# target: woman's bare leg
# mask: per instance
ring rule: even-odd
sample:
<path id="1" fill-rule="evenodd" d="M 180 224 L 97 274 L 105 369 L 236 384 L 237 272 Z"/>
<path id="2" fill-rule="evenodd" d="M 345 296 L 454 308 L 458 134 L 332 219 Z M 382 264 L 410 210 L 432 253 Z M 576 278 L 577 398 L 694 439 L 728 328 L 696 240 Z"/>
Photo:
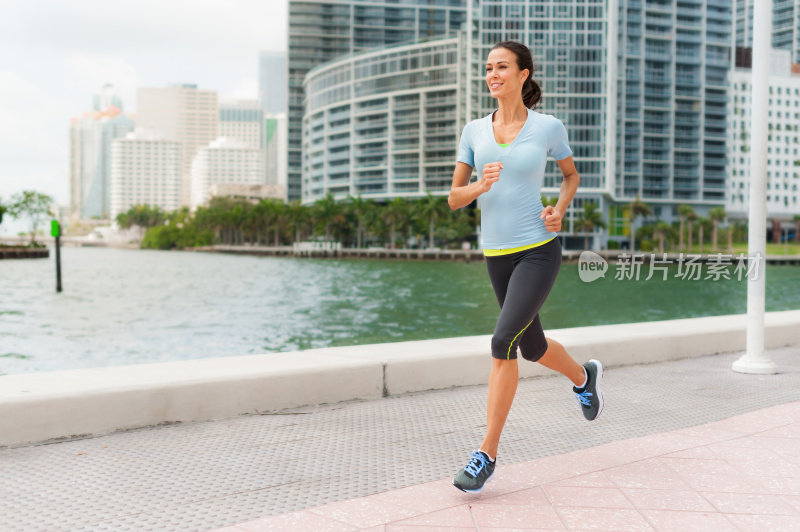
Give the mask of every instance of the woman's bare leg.
<path id="1" fill-rule="evenodd" d="M 489 454 L 491 458 L 496 458 L 500 436 L 515 395 L 519 378 L 517 359 L 508 360 L 494 359 L 489 380 L 487 407 L 487 431 L 480 449 Z"/>
<path id="2" fill-rule="evenodd" d="M 577 388 L 583 385 L 586 377 L 584 368 L 575 361 L 568 353 L 562 344 L 551 338 L 547 337 L 548 348 L 545 353 L 538 361 L 541 364 L 564 375 L 572 381 Z"/>

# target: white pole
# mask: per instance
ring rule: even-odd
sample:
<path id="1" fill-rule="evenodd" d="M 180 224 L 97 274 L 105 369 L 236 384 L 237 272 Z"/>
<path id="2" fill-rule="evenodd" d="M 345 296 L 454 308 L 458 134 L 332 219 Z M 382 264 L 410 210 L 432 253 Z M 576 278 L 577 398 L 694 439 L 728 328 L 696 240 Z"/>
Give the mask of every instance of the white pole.
<path id="1" fill-rule="evenodd" d="M 732 371 L 755 374 L 771 374 L 777 371 L 776 365 L 765 354 L 764 327 L 765 289 L 766 205 L 767 141 L 768 130 L 770 57 L 772 0 L 760 0 L 754 4 L 753 41 L 751 79 L 751 136 L 748 245 L 749 269 L 748 275 L 746 353 L 733 364 Z"/>

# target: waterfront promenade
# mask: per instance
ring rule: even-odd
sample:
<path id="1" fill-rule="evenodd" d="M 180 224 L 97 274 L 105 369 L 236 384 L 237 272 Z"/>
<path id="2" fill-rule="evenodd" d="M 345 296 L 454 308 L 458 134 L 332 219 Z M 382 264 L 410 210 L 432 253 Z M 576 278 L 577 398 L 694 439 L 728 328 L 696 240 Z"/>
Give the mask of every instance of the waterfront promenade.
<path id="1" fill-rule="evenodd" d="M 605 410 L 596 423 L 584 421 L 567 381 L 555 376 L 522 380 L 504 432 L 496 475 L 481 495 L 465 495 L 447 484 L 483 436 L 486 386 L 482 385 L 415 393 L 212 421 L 153 427 L 57 443 L 0 449 L 0 530 L 205 530 L 236 526 L 227 530 L 422 530 L 444 527 L 467 530 L 516 529 L 685 530 L 794 530 L 800 516 L 800 393 L 800 344 L 768 350 L 781 372 L 767 376 L 734 374 L 729 368 L 740 352 L 640 365 L 609 367 L 604 378 Z"/>

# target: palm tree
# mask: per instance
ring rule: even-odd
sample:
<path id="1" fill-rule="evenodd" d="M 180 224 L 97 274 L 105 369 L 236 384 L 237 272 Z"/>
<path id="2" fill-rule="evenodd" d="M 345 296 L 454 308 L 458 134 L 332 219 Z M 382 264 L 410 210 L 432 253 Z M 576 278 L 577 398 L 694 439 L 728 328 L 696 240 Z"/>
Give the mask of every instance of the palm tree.
<path id="1" fill-rule="evenodd" d="M 795 241 L 800 242 L 800 215 L 794 215 L 793 217 L 793 221 L 795 221 Z"/>
<path id="2" fill-rule="evenodd" d="M 693 209 L 689 208 L 691 209 L 686 216 L 688 223 L 688 248 L 690 252 L 692 247 L 693 229 L 693 221 L 697 220 L 698 216 Z"/>
<path id="3" fill-rule="evenodd" d="M 309 209 L 301 204 L 299 200 L 295 200 L 287 206 L 286 211 L 288 215 L 288 219 L 293 223 L 295 228 L 294 241 L 295 243 L 300 241 L 303 233 L 310 219 Z"/>
<path id="4" fill-rule="evenodd" d="M 548 198 L 542 195 L 541 199 L 543 208 L 544 207 L 549 206 L 556 206 L 558 202 L 558 198 L 557 196 L 551 197 Z"/>
<path id="5" fill-rule="evenodd" d="M 404 222 L 407 222 L 408 206 L 408 202 L 403 198 L 397 197 L 385 205 L 381 212 L 381 216 L 390 229 L 390 249 L 395 249 L 396 234 L 398 229 L 402 232 L 405 226 Z"/>
<path id="6" fill-rule="evenodd" d="M 583 211 L 575 222 L 577 230 L 582 232 L 589 233 L 593 232 L 595 228 L 605 228 L 606 225 L 602 218 L 602 214 L 599 210 L 598 212 L 596 203 L 592 202 L 585 202 Z M 588 250 L 589 248 L 589 234 L 583 236 L 585 240 L 584 248 Z"/>
<path id="7" fill-rule="evenodd" d="M 709 218 L 699 217 L 698 220 L 698 229 L 699 251 L 700 255 L 703 253 L 704 233 L 704 229 L 707 224 L 709 224 Z"/>
<path id="8" fill-rule="evenodd" d="M 347 197 L 349 201 L 348 206 L 351 212 L 355 217 L 357 221 L 356 236 L 356 248 L 362 248 L 363 238 L 366 228 L 366 222 L 370 215 L 370 211 L 374 209 L 374 202 L 371 200 L 363 200 L 360 195 L 355 198 L 351 196 Z"/>
<path id="9" fill-rule="evenodd" d="M 686 221 L 690 214 L 694 212 L 691 206 L 686 204 L 678 205 L 678 212 L 680 217 L 679 240 L 679 250 L 684 250 L 684 225 Z"/>
<path id="10" fill-rule="evenodd" d="M 663 221 L 658 221 L 655 225 L 653 233 L 659 240 L 659 253 L 664 253 L 664 242 L 666 234 L 668 234 L 672 228 L 669 224 Z"/>
<path id="11" fill-rule="evenodd" d="M 445 198 L 441 196 L 434 196 L 428 192 L 426 198 L 423 198 L 417 203 L 419 215 L 428 219 L 429 225 L 429 234 L 428 247 L 434 247 L 435 222 L 444 214 Z"/>
<path id="12" fill-rule="evenodd" d="M 636 219 L 640 216 L 646 217 L 652 214 L 651 208 L 645 203 L 641 201 L 638 195 L 628 206 L 629 210 L 630 228 L 630 248 L 631 252 L 635 251 L 635 225 Z"/>
<path id="13" fill-rule="evenodd" d="M 725 208 L 721 207 L 714 207 L 709 211 L 709 215 L 711 219 L 712 223 L 712 252 L 717 251 L 718 225 L 719 221 L 724 220 L 726 216 Z"/>
<path id="14" fill-rule="evenodd" d="M 312 217 L 314 221 L 315 230 L 323 229 L 325 234 L 325 240 L 330 240 L 331 225 L 340 210 L 338 205 L 329 191 L 326 196 L 316 201 L 312 210 Z"/>

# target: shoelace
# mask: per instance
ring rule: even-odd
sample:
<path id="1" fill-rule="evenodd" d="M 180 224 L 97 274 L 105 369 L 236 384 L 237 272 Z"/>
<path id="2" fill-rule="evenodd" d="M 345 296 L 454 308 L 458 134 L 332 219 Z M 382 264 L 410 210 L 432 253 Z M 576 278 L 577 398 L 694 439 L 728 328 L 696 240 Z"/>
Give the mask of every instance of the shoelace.
<path id="1" fill-rule="evenodd" d="M 575 395 L 579 402 L 583 405 L 587 406 L 591 406 L 591 401 L 590 397 L 593 395 L 591 392 L 585 391 L 580 393 L 575 393 Z"/>
<path id="2" fill-rule="evenodd" d="M 484 469 L 487 465 L 487 460 L 485 456 L 481 452 L 477 451 L 472 451 L 472 458 L 465 468 L 465 471 L 473 475 L 473 477 L 477 477 L 481 469 Z"/>

